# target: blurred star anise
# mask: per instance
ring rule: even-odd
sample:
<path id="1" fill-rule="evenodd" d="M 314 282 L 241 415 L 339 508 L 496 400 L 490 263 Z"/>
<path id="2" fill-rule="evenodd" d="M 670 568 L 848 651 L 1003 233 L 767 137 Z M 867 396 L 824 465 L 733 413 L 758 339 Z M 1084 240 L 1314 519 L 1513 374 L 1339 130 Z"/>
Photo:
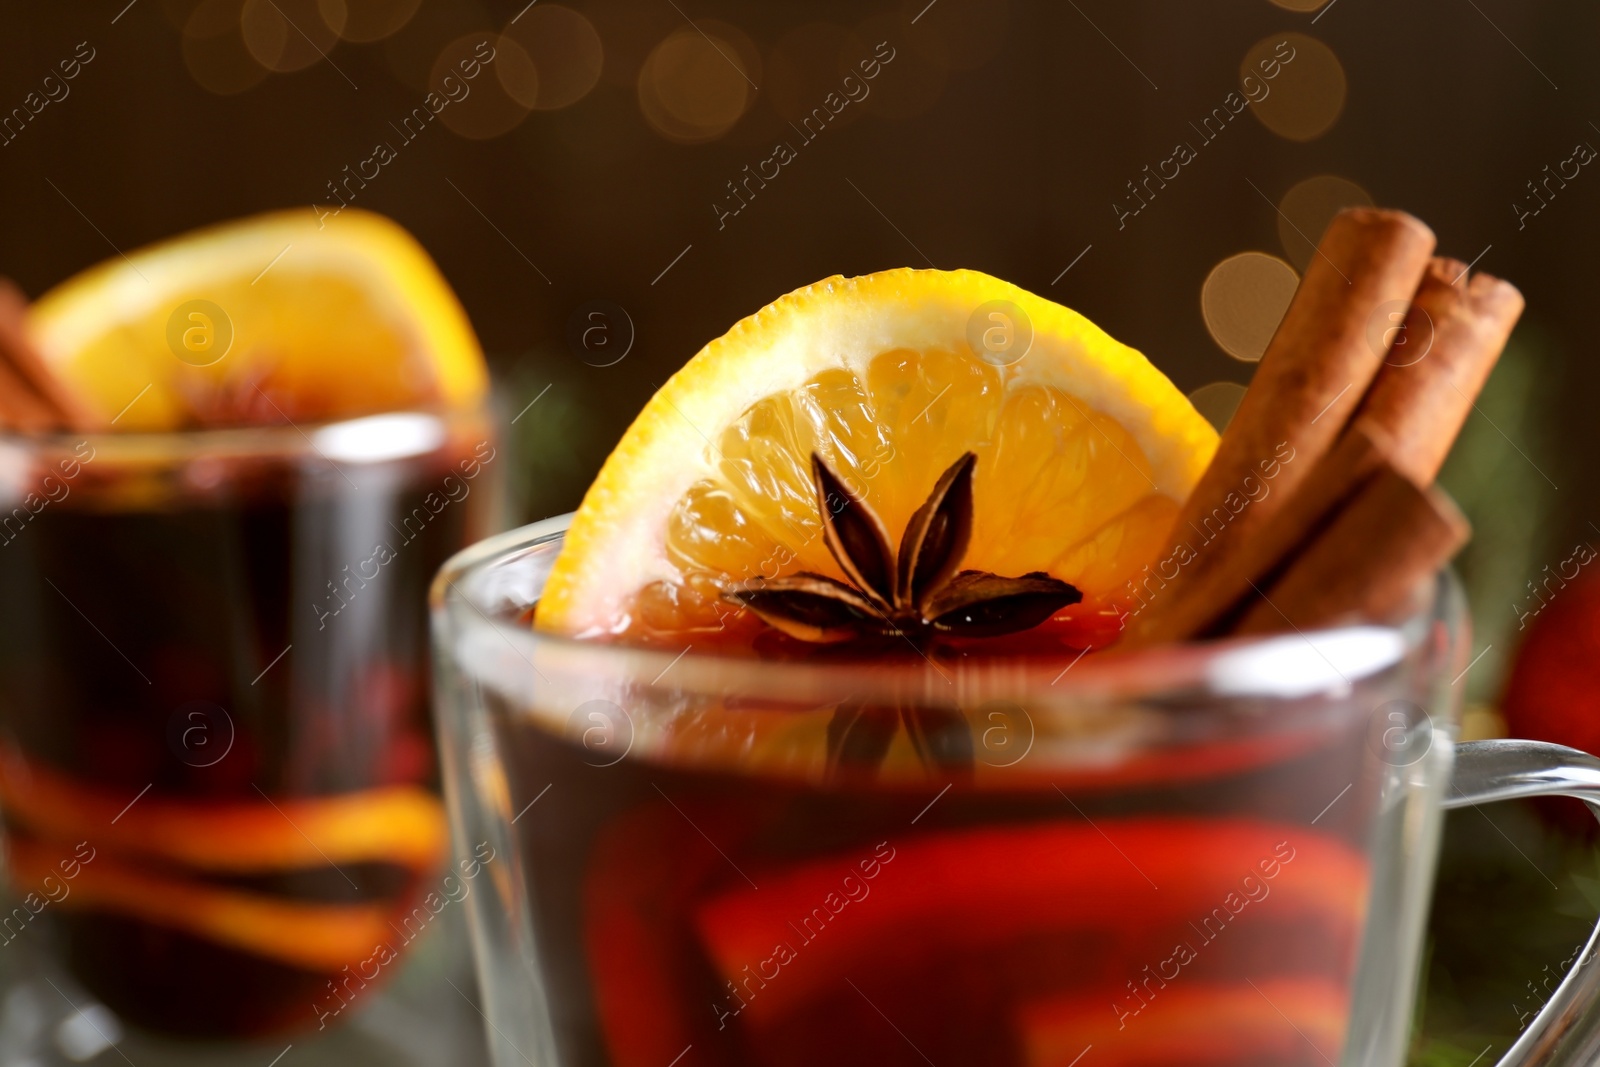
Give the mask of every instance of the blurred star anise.
<path id="1" fill-rule="evenodd" d="M 957 570 L 969 544 L 973 522 L 972 477 L 978 457 L 968 451 L 941 475 L 925 503 L 911 516 L 895 555 L 882 520 L 814 452 L 811 464 L 825 542 L 849 583 L 811 572 L 742 582 L 723 594 L 781 632 L 804 641 L 830 644 L 868 637 L 903 636 L 918 644 L 933 636 L 990 637 L 1031 629 L 1059 610 L 1082 600 L 1079 589 L 1039 571 L 1012 578 L 976 570 Z"/>
<path id="2" fill-rule="evenodd" d="M 868 776 L 882 765 L 896 736 L 903 727 L 920 762 L 929 771 L 954 779 L 970 780 L 974 761 L 974 747 L 971 729 L 966 718 L 956 709 L 945 707 L 925 707 L 910 703 L 871 703 L 853 698 L 838 705 L 831 714 L 826 733 L 828 775 L 837 778 Z"/>

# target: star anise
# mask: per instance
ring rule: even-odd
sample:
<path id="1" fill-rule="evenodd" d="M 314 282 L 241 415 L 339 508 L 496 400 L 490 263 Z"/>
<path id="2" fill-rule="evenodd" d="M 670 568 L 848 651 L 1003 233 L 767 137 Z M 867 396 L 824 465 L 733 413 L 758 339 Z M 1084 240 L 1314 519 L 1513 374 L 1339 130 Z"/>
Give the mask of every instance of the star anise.
<path id="1" fill-rule="evenodd" d="M 1079 589 L 1039 571 L 1007 578 L 984 571 L 958 569 L 970 541 L 973 521 L 972 477 L 978 457 L 968 451 L 941 475 L 925 503 L 910 517 L 897 554 L 891 550 L 885 526 L 866 503 L 814 452 L 812 468 L 824 540 L 848 581 L 844 582 L 813 572 L 742 582 L 723 594 L 781 632 L 810 643 L 836 643 L 866 637 L 905 636 L 917 644 L 936 636 L 989 637 L 1030 629 L 1082 598 Z"/>

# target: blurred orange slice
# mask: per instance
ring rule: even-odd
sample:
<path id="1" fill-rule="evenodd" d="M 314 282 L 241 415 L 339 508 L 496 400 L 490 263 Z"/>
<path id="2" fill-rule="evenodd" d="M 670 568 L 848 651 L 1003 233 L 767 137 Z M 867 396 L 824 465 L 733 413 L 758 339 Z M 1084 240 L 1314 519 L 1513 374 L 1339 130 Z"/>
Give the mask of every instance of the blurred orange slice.
<path id="1" fill-rule="evenodd" d="M 708 344 L 652 398 L 613 452 L 576 514 L 538 607 L 537 628 L 581 636 L 613 636 L 663 645 L 748 643 L 761 624 L 720 597 L 732 583 L 808 571 L 844 578 L 824 544 L 810 468 L 815 451 L 869 504 L 896 538 L 943 470 L 967 450 L 977 453 L 974 533 L 963 566 L 1005 575 L 1042 571 L 1078 586 L 1086 600 L 1068 611 L 1115 616 L 1119 594 L 1161 548 L 1178 508 L 1215 451 L 1216 433 L 1169 380 L 1136 351 L 1119 343 L 1075 312 L 979 272 L 899 269 L 852 279 L 834 277 L 787 295 Z"/>
<path id="2" fill-rule="evenodd" d="M 100 423 L 119 431 L 160 431 L 202 426 L 312 422 L 403 409 L 464 407 L 476 403 L 488 388 L 483 356 L 463 310 L 431 259 L 407 232 L 385 217 L 350 209 L 320 223 L 309 209 L 267 214 L 196 231 L 102 263 L 68 280 L 39 299 L 32 309 L 30 332 L 45 359 Z"/>

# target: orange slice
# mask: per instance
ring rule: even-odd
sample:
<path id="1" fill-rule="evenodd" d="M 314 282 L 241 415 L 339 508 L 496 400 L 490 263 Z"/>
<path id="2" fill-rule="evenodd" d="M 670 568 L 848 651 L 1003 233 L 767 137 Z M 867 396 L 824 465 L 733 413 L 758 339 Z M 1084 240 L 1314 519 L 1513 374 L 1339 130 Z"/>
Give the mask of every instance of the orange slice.
<path id="1" fill-rule="evenodd" d="M 33 307 L 29 330 L 42 355 L 101 423 L 120 431 L 158 431 L 205 425 L 316 421 L 411 408 L 450 408 L 474 405 L 488 388 L 483 356 L 460 304 L 421 245 L 398 225 L 376 214 L 351 210 L 320 224 L 310 210 L 290 210 L 218 225 L 105 261 L 47 292 Z"/>
<path id="2" fill-rule="evenodd" d="M 58 866 L 61 857 L 70 853 L 14 838 L 7 845 L 7 859 L 18 884 L 33 886 L 55 884 L 69 887 L 56 905 L 68 911 L 98 911 L 130 916 L 302 969 L 333 972 L 374 955 L 379 946 L 391 946 L 400 927 L 392 925 L 404 912 L 394 903 L 321 903 L 291 900 L 260 893 L 199 882 L 98 855 L 80 867 L 76 879 L 62 882 Z"/>
<path id="3" fill-rule="evenodd" d="M 1024 1005 L 1017 1015 L 1026 1067 L 1071 1067 L 1087 1046 L 1096 1048 L 1105 1067 L 1135 1067 L 1156 1063 L 1181 1063 L 1198 1067 L 1221 1067 L 1236 1063 L 1315 1064 L 1337 1062 L 1349 1021 L 1349 996 L 1344 984 L 1321 977 L 1266 977 L 1237 984 L 1201 978 L 1163 990 L 1135 1015 L 1116 1015 L 1129 1010 L 1115 1001 L 1107 1011 L 1108 996 L 1059 997 Z"/>
<path id="4" fill-rule="evenodd" d="M 783 297 L 706 346 L 651 399 L 613 452 L 575 516 L 538 608 L 535 625 L 542 630 L 668 644 L 748 644 L 761 624 L 720 596 L 735 582 L 809 571 L 844 578 L 823 540 L 809 461 L 815 451 L 871 506 L 895 539 L 944 470 L 967 450 L 977 454 L 973 535 L 962 566 L 1012 576 L 1040 570 L 1079 587 L 1086 599 L 1067 613 L 1115 617 L 1129 583 L 1158 553 L 1179 507 L 1212 456 L 1217 435 L 1173 384 L 1141 355 L 1066 308 L 979 272 L 899 269 L 853 279 L 833 277 Z"/>
<path id="5" fill-rule="evenodd" d="M 342 863 L 385 862 L 425 871 L 440 864 L 445 857 L 448 829 L 443 806 L 435 795 L 417 786 L 396 785 L 331 796 L 285 798 L 267 803 L 249 800 L 192 802 L 153 796 L 130 808 L 121 796 L 77 782 L 39 762 L 29 761 L 10 746 L 0 746 L 0 801 L 10 819 L 40 838 L 65 843 L 91 838 L 100 847 L 211 872 L 253 873 Z"/>

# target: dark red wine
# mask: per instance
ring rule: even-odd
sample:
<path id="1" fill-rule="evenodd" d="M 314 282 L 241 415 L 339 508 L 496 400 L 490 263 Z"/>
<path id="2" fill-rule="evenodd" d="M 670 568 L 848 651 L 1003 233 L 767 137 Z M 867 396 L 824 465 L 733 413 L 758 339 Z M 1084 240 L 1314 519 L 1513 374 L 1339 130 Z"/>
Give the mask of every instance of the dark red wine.
<path id="1" fill-rule="evenodd" d="M 459 420 L 418 455 L 336 466 L 288 428 L 209 437 L 108 438 L 18 449 L 0 530 L 0 793 L 16 908 L 0 926 L 0 941 L 26 937 L 54 943 L 74 977 L 128 1021 L 158 1030 L 191 1035 L 236 1035 L 329 1023 L 397 967 L 378 947 L 398 956 L 431 916 L 421 904 L 443 861 L 447 836 L 428 709 L 426 586 L 444 558 L 486 532 L 497 455 L 480 422 Z"/>
<path id="2" fill-rule="evenodd" d="M 1092 1046 L 1084 1065 L 1337 1063 L 1344 1038 L 1369 876 L 1364 834 L 1372 812 L 1360 789 L 1318 822 L 1319 813 L 1362 772 L 1364 728 L 1322 725 L 1309 733 L 1179 746 L 1166 764 L 1108 761 L 1103 768 L 1042 767 L 1040 758 L 1000 773 L 984 768 L 986 715 L 948 710 L 849 707 L 796 714 L 792 730 L 771 710 L 771 743 L 750 748 L 729 710 L 686 707 L 630 749 L 633 712 L 545 714 L 512 707 L 484 687 L 508 767 L 537 958 L 562 1063 L 662 1067 L 689 1048 L 696 1065 L 876 1067 L 935 1064 L 1069 1067 Z M 929 769 L 922 781 L 878 770 L 914 750 Z M 740 755 L 752 773 L 693 768 L 722 750 Z"/>

